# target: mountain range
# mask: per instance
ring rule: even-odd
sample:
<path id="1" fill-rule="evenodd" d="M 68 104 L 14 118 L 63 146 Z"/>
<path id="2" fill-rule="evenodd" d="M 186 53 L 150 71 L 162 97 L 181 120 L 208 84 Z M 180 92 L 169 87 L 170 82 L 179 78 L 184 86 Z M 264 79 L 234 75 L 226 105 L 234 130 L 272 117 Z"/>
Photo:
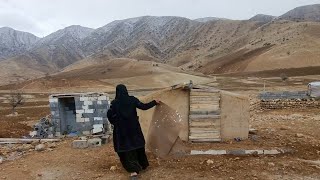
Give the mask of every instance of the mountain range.
<path id="1" fill-rule="evenodd" d="M 233 20 L 221 18 L 209 17 L 192 20 L 181 17 L 166 16 L 162 17 L 146 16 L 114 21 L 102 27 L 95 29 L 74 25 L 57 31 L 43 38 L 39 38 L 29 33 L 17 31 L 9 27 L 0 28 L 0 82 L 7 83 L 14 79 L 27 79 L 42 76 L 46 74 L 57 73 L 66 69 L 71 69 L 83 62 L 96 63 L 103 62 L 117 58 L 129 58 L 163 63 L 178 67 L 187 71 L 196 71 L 207 74 L 259 71 L 286 68 L 295 68 L 311 66 L 320 66 L 320 60 L 318 60 L 320 43 L 320 5 L 310 5 L 296 8 L 278 17 L 260 14 L 255 16 L 248 20 Z"/>

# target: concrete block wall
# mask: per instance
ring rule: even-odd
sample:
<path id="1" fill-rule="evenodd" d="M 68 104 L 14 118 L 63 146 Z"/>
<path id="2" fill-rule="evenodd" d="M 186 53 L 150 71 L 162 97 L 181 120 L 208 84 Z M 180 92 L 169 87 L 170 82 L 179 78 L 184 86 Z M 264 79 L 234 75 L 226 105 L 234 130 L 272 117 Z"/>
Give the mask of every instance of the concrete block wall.
<path id="1" fill-rule="evenodd" d="M 99 94 L 96 93 L 92 94 L 78 94 L 73 96 L 75 101 L 75 110 L 67 110 L 66 108 L 64 114 L 73 113 L 75 112 L 75 123 L 73 124 L 72 131 L 76 131 L 83 134 L 90 134 L 94 124 L 105 124 L 105 131 L 111 131 L 111 126 L 107 118 L 107 112 L 110 106 L 110 101 L 108 96 L 104 94 Z M 61 126 L 61 120 L 62 116 L 61 109 L 59 109 L 59 98 L 63 98 L 63 96 L 59 97 L 59 95 L 52 95 L 49 99 L 51 112 L 52 116 L 52 121 L 54 125 L 55 136 L 59 136 L 63 133 L 60 128 Z M 70 117 L 74 117 L 74 114 L 70 114 Z"/>

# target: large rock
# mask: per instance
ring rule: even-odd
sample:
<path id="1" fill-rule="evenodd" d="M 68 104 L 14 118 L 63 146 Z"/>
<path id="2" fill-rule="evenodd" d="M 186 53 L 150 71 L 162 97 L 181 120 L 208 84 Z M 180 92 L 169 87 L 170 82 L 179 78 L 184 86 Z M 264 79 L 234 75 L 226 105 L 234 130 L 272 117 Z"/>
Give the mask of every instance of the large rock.
<path id="1" fill-rule="evenodd" d="M 40 145 L 35 146 L 35 150 L 38 151 L 44 151 L 46 148 L 47 147 L 43 144 L 38 144 Z"/>

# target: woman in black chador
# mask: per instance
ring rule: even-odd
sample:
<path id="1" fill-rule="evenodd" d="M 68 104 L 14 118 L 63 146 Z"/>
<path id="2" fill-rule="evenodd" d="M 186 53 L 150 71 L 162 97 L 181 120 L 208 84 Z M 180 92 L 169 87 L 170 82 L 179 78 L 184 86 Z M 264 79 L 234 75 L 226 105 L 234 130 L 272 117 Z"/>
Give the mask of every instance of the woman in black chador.
<path id="1" fill-rule="evenodd" d="M 140 102 L 137 98 L 133 96 L 129 96 L 127 89 L 125 85 L 119 84 L 116 88 L 116 95 L 115 99 L 111 102 L 111 106 L 107 113 L 109 122 L 114 126 L 113 132 L 113 136 L 114 148 L 118 155 L 123 166 L 131 175 L 131 179 L 137 179 L 137 176 L 140 171 L 146 169 L 149 165 L 147 157 L 145 151 L 145 140 L 142 132 L 137 114 L 136 108 L 143 110 L 147 110 L 155 106 L 161 102 L 154 100 L 146 104 Z"/>

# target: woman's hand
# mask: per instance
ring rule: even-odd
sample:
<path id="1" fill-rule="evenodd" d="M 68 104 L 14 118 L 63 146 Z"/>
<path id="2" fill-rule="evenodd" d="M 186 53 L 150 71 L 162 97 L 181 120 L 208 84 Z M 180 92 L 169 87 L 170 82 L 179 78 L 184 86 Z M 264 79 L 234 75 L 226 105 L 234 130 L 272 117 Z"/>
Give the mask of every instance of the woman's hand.
<path id="1" fill-rule="evenodd" d="M 155 100 L 158 106 L 159 105 L 162 103 L 160 100 Z"/>

